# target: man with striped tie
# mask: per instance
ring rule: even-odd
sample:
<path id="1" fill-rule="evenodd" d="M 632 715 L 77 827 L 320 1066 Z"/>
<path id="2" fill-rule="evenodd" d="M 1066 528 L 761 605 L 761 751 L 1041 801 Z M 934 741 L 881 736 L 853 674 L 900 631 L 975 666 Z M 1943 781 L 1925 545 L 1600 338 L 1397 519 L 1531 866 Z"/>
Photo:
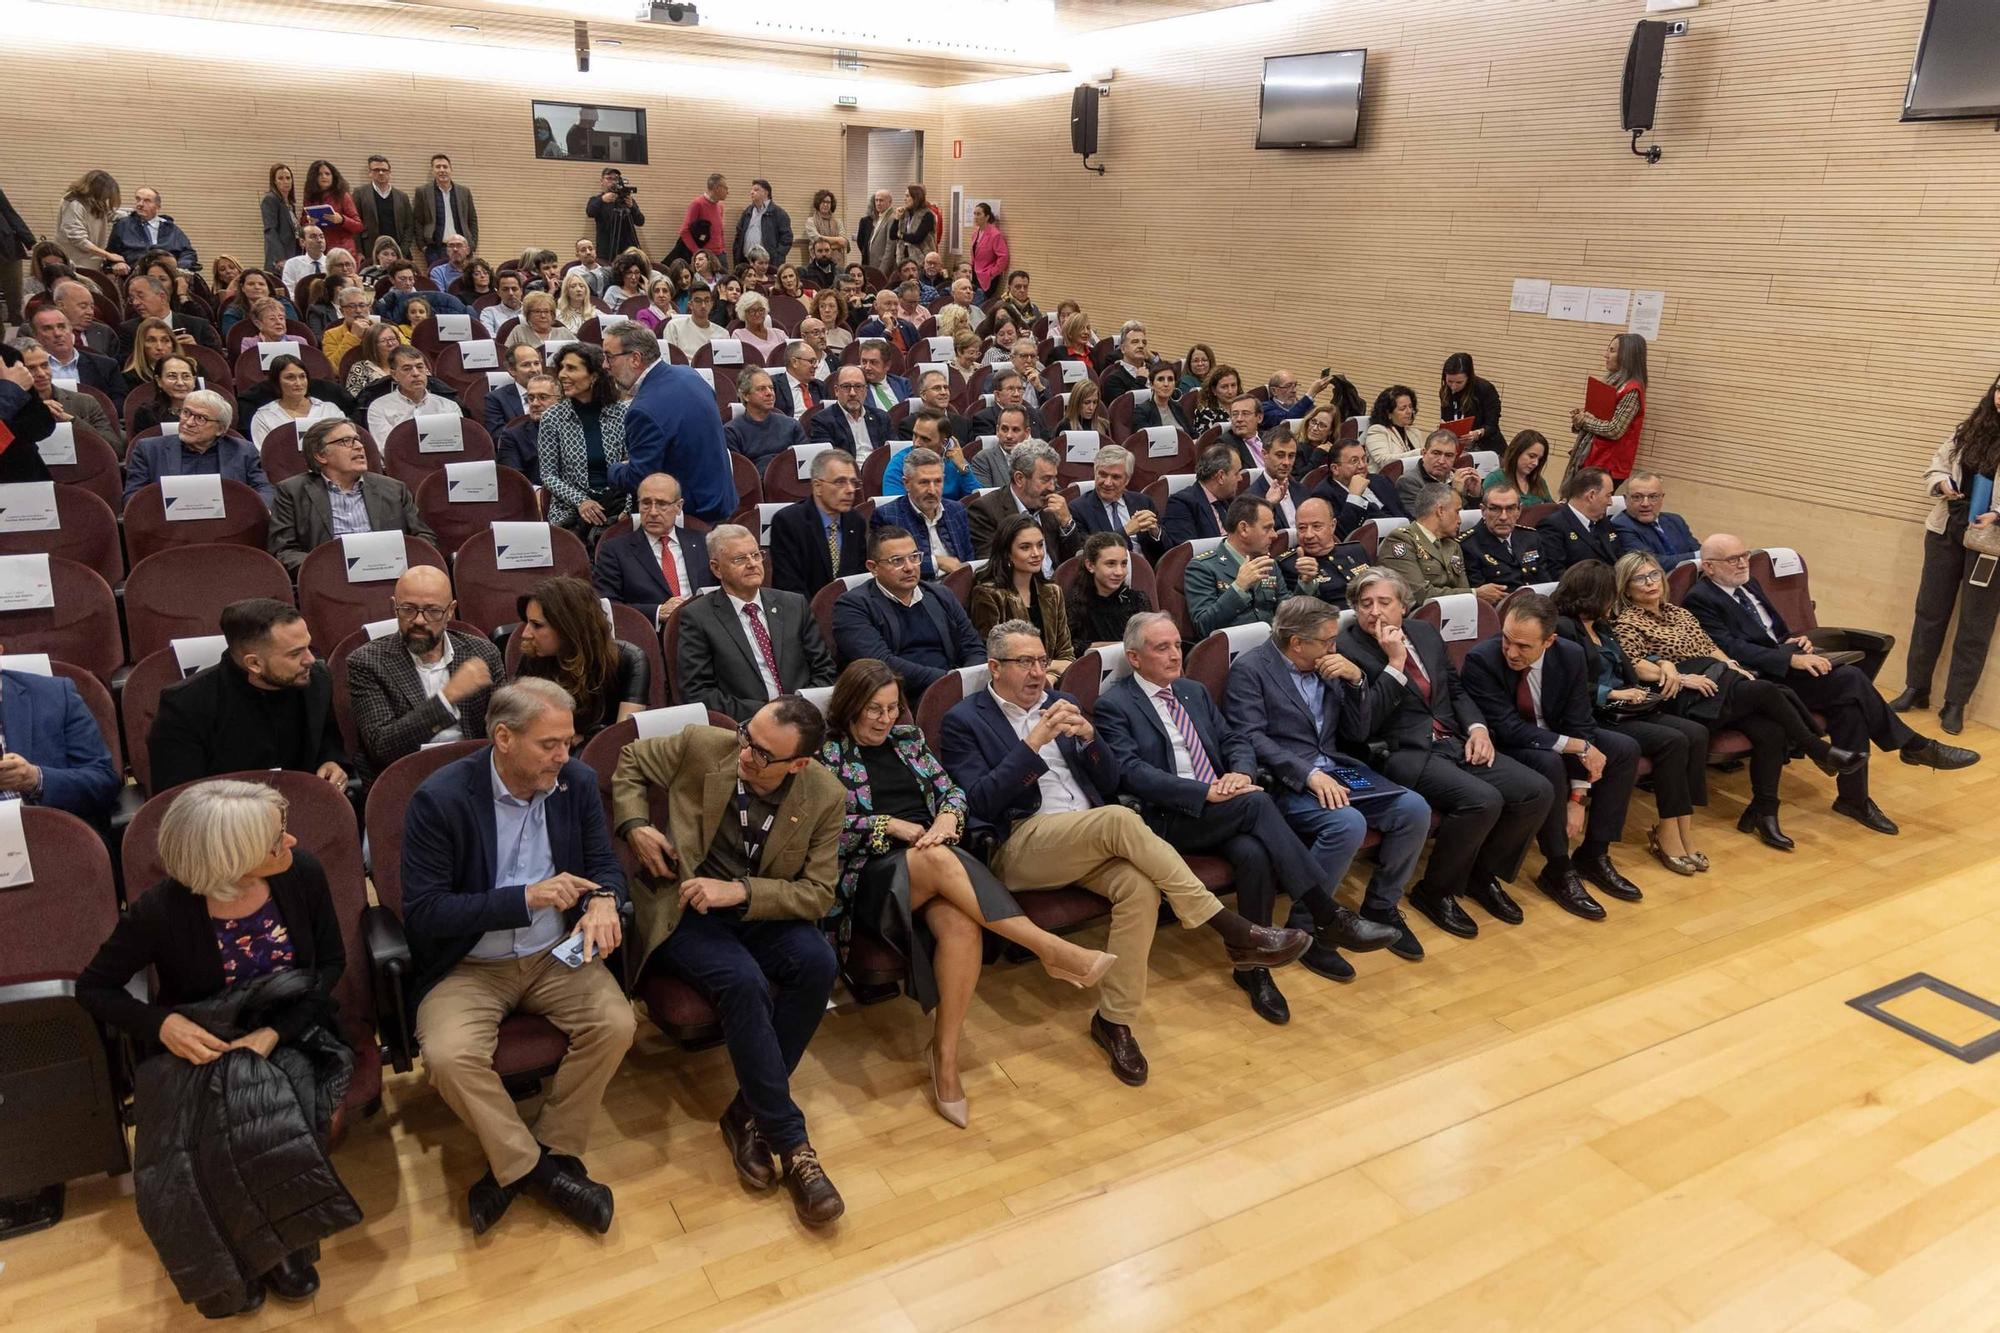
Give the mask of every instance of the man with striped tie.
<path id="1" fill-rule="evenodd" d="M 1302 957 L 1310 969 L 1338 979 L 1354 976 L 1336 946 L 1362 951 L 1383 948 L 1398 936 L 1394 927 L 1364 921 L 1334 901 L 1333 895 L 1360 841 L 1358 836 L 1336 856 L 1315 859 L 1288 825 L 1278 803 L 1256 783 L 1257 755 L 1246 729 L 1228 727 L 1204 688 L 1183 678 L 1179 630 L 1165 613 L 1147 612 L 1130 618 L 1123 639 L 1133 674 L 1114 684 L 1099 697 L 1092 715 L 1100 735 L 1117 762 L 1121 792 L 1141 799 L 1148 824 L 1176 849 L 1219 852 L 1233 868 L 1239 913 L 1253 925 L 1270 926 L 1277 893 L 1284 891 L 1310 916 L 1314 941 Z M 1289 1010 L 1267 967 L 1237 966 L 1234 979 L 1249 995 L 1253 1010 L 1274 1024 L 1289 1021 Z M 1428 811 L 1418 799 L 1417 847 L 1427 829 Z"/>

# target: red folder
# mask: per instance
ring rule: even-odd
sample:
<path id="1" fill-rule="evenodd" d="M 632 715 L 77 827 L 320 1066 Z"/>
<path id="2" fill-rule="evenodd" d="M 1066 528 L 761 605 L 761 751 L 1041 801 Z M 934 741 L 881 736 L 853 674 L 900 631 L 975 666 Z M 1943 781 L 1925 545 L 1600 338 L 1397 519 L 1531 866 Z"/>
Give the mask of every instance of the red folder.
<path id="1" fill-rule="evenodd" d="M 1619 389 L 1595 377 L 1590 377 L 1587 382 L 1585 410 L 1591 416 L 1601 421 L 1608 421 L 1615 415 L 1617 403 L 1621 395 Z"/>
<path id="2" fill-rule="evenodd" d="M 1476 427 L 1476 419 L 1469 417 L 1465 417 L 1442 422 L 1440 428 L 1450 430 L 1462 441 L 1470 431 Z"/>

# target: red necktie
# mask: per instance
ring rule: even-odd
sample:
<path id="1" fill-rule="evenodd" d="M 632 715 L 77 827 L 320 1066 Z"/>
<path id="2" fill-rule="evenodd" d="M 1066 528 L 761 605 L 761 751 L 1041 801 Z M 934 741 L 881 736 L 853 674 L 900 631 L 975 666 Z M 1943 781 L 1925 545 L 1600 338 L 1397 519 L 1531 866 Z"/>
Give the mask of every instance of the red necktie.
<path id="1" fill-rule="evenodd" d="M 904 339 L 900 332 L 900 325 L 892 322 L 888 327 L 888 336 L 899 352 L 906 350 Z"/>
<path id="2" fill-rule="evenodd" d="M 752 602 L 745 605 L 742 612 L 748 618 L 753 638 L 764 663 L 772 678 L 782 689 L 782 679 L 778 670 L 771 638 L 760 616 L 758 603 Z"/>
<path id="3" fill-rule="evenodd" d="M 660 556 L 664 579 L 672 598 L 679 598 L 683 594 L 673 558 L 671 544 L 674 539 L 672 533 L 661 539 Z"/>
<path id="4" fill-rule="evenodd" d="M 799 382 L 800 394 L 806 409 L 810 410 L 816 405 L 809 386 L 803 382 Z"/>
<path id="5" fill-rule="evenodd" d="M 1518 710 L 1523 719 L 1533 724 L 1537 724 L 1536 709 L 1528 671 L 1523 671 L 1518 674 L 1515 702 Z"/>
<path id="6" fill-rule="evenodd" d="M 1432 698 L 1432 685 L 1421 664 L 1418 654 L 1412 646 L 1408 653 L 1403 670 L 1411 685 L 1418 693 L 1428 709 Z M 1433 740 L 1442 739 L 1451 733 L 1434 714 L 1431 721 Z"/>

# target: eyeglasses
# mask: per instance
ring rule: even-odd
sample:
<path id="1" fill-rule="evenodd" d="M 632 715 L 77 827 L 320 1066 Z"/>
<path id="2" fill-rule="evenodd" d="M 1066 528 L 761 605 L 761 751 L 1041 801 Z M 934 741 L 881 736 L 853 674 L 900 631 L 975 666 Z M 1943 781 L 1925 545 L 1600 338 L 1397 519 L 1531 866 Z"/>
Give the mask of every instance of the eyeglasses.
<path id="1" fill-rule="evenodd" d="M 412 620 L 419 618 L 431 623 L 439 623 L 447 619 L 451 606 L 423 606 L 405 603 L 392 603 L 392 609 L 399 619 Z"/>
<path id="2" fill-rule="evenodd" d="M 1705 557 L 1708 562 L 1732 566 L 1747 565 L 1751 558 L 1749 552 L 1727 556 Z"/>
<path id="3" fill-rule="evenodd" d="M 872 703 L 862 707 L 861 716 L 867 719 L 876 721 L 893 720 L 900 714 L 900 705 L 895 703 L 887 704 L 876 704 Z"/>
<path id="4" fill-rule="evenodd" d="M 749 750 L 754 761 L 761 766 L 768 767 L 775 764 L 792 762 L 801 756 L 778 757 L 752 740 L 747 729 L 747 724 L 739 723 L 737 731 L 740 748 Z"/>
<path id="5" fill-rule="evenodd" d="M 1664 576 L 1657 570 L 1645 570 L 1632 575 L 1629 581 L 1635 585 L 1648 585 L 1661 582 Z"/>
<path id="6" fill-rule="evenodd" d="M 358 434 L 352 436 L 329 439 L 322 442 L 322 448 L 348 447 L 350 448 L 361 447 L 362 442 Z"/>
<path id="7" fill-rule="evenodd" d="M 990 659 L 992 663 L 1005 665 L 1009 664 L 1026 667 L 1039 671 L 1045 671 L 1050 664 L 1052 659 L 1044 654 L 1036 656 L 1021 656 Z"/>
<path id="8" fill-rule="evenodd" d="M 218 423 L 218 418 L 195 409 L 183 407 L 178 415 L 181 420 L 204 424 L 214 424 Z"/>
<path id="9" fill-rule="evenodd" d="M 892 568 L 903 568 L 921 565 L 921 557 L 914 552 L 901 555 L 881 557 L 874 562 Z"/>

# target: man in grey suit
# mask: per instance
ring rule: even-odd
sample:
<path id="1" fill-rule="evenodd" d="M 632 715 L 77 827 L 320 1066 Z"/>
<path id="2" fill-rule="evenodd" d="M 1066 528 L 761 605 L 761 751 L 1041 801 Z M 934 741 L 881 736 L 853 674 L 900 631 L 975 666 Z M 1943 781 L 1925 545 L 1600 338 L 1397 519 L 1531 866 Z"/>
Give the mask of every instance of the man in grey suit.
<path id="1" fill-rule="evenodd" d="M 972 458 L 970 470 L 978 487 L 984 489 L 1007 486 L 1012 452 L 1015 448 L 1031 439 L 1028 411 L 1018 406 L 1001 410 L 996 418 L 993 443 L 983 448 Z"/>
<path id="2" fill-rule="evenodd" d="M 282 482 L 276 489 L 267 541 L 268 550 L 295 574 L 312 550 L 347 533 L 396 530 L 435 544 L 436 534 L 422 521 L 410 489 L 401 482 L 370 472 L 360 430 L 346 418 L 327 418 L 312 424 L 300 446 L 311 470 Z"/>
<path id="3" fill-rule="evenodd" d="M 1045 538 L 1044 577 L 1052 577 L 1056 565 L 1080 552 L 1086 533 L 1070 511 L 1066 492 L 1060 489 L 1058 478 L 1059 458 L 1053 448 L 1039 441 L 1031 441 L 1016 448 L 1010 457 L 1008 485 L 966 505 L 975 556 L 986 552 L 1000 524 L 1019 512 L 1036 516 Z"/>
<path id="4" fill-rule="evenodd" d="M 395 583 L 391 601 L 398 632 L 367 643 L 349 655 L 347 666 L 351 712 L 360 742 L 357 768 L 364 781 L 370 781 L 391 763 L 433 742 L 484 738 L 486 710 L 493 686 L 504 677 L 503 658 L 489 639 L 446 629 L 455 606 L 448 575 L 436 566 L 412 566 Z"/>
<path id="5" fill-rule="evenodd" d="M 746 722 L 771 700 L 803 689 L 833 685 L 837 672 L 804 596 L 764 587 L 765 567 L 755 534 L 741 525 L 723 524 L 712 529 L 707 537 L 710 566 L 721 586 L 686 601 L 674 615 L 678 624 L 679 692 L 682 702 L 698 703 Z"/>

